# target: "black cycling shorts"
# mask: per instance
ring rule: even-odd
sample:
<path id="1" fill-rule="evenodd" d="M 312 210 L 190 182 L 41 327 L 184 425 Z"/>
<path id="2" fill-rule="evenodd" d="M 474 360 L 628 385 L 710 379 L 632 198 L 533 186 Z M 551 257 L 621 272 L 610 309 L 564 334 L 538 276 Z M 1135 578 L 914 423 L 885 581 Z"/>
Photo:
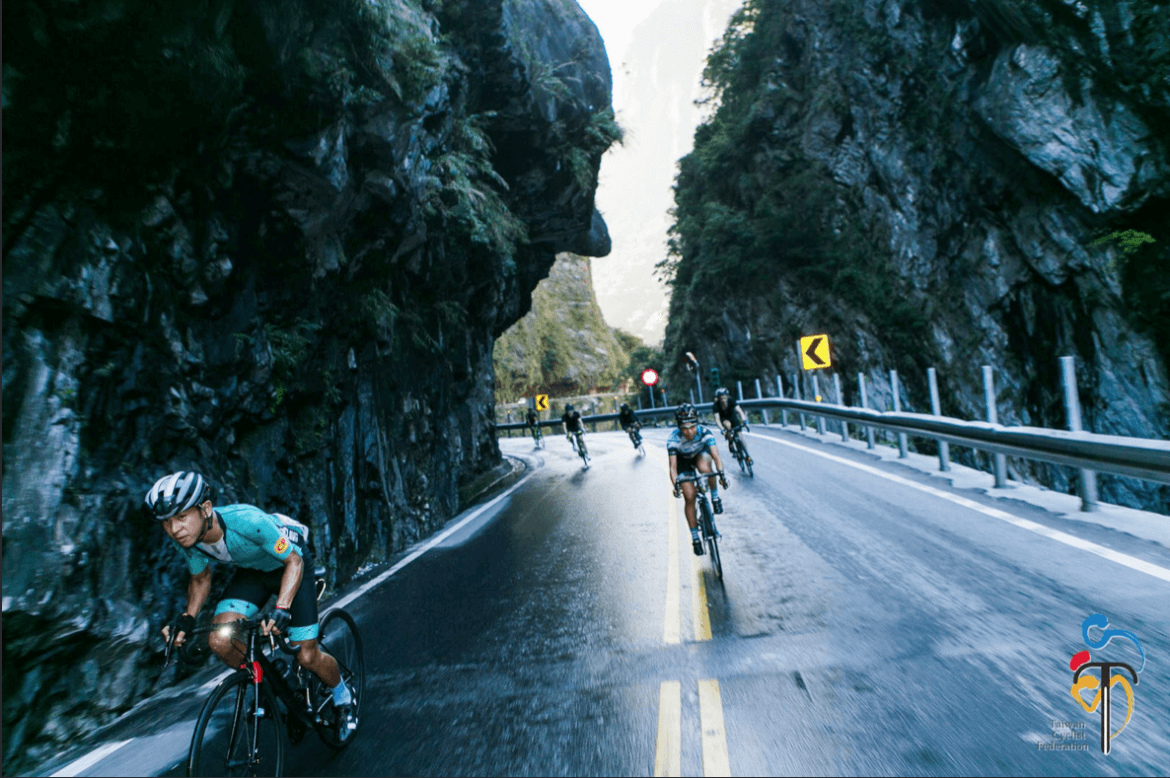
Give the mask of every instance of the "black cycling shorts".
<path id="1" fill-rule="evenodd" d="M 249 568 L 237 567 L 235 573 L 225 589 L 224 594 L 216 609 L 216 615 L 225 612 L 241 613 L 245 618 L 251 618 L 265 605 L 270 596 L 279 594 L 284 568 L 266 572 Z M 302 581 L 289 610 L 291 617 L 288 639 L 293 642 L 314 639 L 318 636 L 318 615 L 313 557 L 303 557 L 303 570 Z"/>

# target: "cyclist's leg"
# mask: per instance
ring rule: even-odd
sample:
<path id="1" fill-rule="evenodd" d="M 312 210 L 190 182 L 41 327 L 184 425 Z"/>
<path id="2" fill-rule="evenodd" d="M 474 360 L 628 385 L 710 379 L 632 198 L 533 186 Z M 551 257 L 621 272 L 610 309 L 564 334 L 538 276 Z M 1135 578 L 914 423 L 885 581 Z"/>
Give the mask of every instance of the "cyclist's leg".
<path id="1" fill-rule="evenodd" d="M 685 517 L 689 528 L 693 530 L 697 528 L 695 497 L 696 493 L 695 488 L 695 484 L 690 482 L 679 485 L 685 500 Z"/>
<path id="2" fill-rule="evenodd" d="M 305 556 L 302 567 L 306 572 L 289 610 L 291 618 L 288 633 L 289 644 L 301 646 L 296 656 L 300 666 L 312 672 L 331 688 L 336 687 L 341 679 L 337 663 L 334 658 L 318 646 L 318 614 L 313 570 L 314 564 L 311 556 Z"/>
<path id="3" fill-rule="evenodd" d="M 269 589 L 259 572 L 246 568 L 237 568 L 216 608 L 213 619 L 213 624 L 224 624 L 241 619 L 254 617 L 269 597 Z M 209 646 L 229 667 L 236 668 L 242 664 L 246 647 L 241 640 L 233 640 L 231 635 L 213 631 L 208 636 Z"/>

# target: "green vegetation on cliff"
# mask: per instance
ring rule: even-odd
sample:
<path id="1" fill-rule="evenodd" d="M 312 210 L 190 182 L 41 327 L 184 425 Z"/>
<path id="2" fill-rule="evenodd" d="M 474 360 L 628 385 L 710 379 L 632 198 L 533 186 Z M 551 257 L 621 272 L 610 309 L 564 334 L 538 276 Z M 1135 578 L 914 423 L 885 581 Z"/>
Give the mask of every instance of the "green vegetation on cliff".
<path id="1" fill-rule="evenodd" d="M 497 402 L 506 403 L 537 392 L 561 396 L 584 394 L 593 389 L 613 389 L 627 377 L 632 352 L 643 346 L 639 338 L 608 326 L 604 321 L 593 291 L 590 259 L 570 254 L 560 254 L 547 279 L 539 283 L 532 296 L 532 309 L 497 340 L 494 349 Z"/>

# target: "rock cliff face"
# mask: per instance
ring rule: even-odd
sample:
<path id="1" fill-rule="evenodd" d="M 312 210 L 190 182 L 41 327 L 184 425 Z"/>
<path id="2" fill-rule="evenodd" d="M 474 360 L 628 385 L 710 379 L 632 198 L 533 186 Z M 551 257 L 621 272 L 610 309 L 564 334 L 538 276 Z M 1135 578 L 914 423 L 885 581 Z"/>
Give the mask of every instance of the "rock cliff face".
<path id="1" fill-rule="evenodd" d="M 614 138 L 607 57 L 595 27 L 572 0 L 367 1 L 217 0 L 164 6 L 133 0 L 80 4 L 53 1 L 7 3 L 4 58 L 3 562 L 5 772 L 18 771 L 131 705 L 157 683 L 159 656 L 146 642 L 181 607 L 185 572 L 162 532 L 140 508 L 153 480 L 174 469 L 198 468 L 212 480 L 218 502 L 246 501 L 289 514 L 310 525 L 317 555 L 334 584 L 430 532 L 459 509 L 458 486 L 499 461 L 493 428 L 492 341 L 528 310 L 531 292 L 561 250 L 603 256 L 610 240 L 592 204 L 600 156 Z"/>
<path id="2" fill-rule="evenodd" d="M 1162 439 L 1170 432 L 1170 232 L 1163 214 L 1170 210 L 1170 88 L 1170 7 L 1146 2 L 1004 2 L 751 0 L 733 22 L 705 74 L 721 108 L 696 134 L 695 151 L 680 164 L 672 258 L 664 265 L 674 282 L 667 359 L 690 349 L 729 378 L 796 374 L 796 337 L 828 332 L 850 403 L 857 403 L 856 373 L 866 372 L 878 409 L 890 409 L 888 369 L 898 367 L 910 409 L 929 412 L 925 367 L 939 368 L 944 414 L 985 419 L 979 366 L 995 367 L 1000 422 L 1065 428 L 1056 357 L 1075 355 L 1087 430 Z M 1170 494 L 1143 482 L 1106 477 L 1102 487 L 1104 500 L 1168 510 Z M 1095 238 L 1131 228 L 1157 239 L 1130 255 Z M 1072 488 L 1065 469 L 1013 462 L 1020 473 L 1061 489 Z"/>
<path id="3" fill-rule="evenodd" d="M 497 401 L 514 402 L 522 396 L 531 397 L 536 391 L 562 397 L 588 393 L 592 389 L 611 389 L 628 365 L 630 352 L 642 344 L 639 339 L 606 325 L 594 291 L 590 258 L 567 253 L 559 255 L 548 277 L 539 284 L 532 296 L 532 309 L 497 340 L 494 352 Z"/>

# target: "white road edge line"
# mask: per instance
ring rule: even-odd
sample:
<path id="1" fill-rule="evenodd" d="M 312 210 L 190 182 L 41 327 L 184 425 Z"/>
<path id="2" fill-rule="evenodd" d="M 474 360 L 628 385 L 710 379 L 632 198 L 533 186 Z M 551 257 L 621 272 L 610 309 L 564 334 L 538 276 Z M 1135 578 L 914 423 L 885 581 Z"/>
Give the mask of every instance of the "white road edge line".
<path id="1" fill-rule="evenodd" d="M 498 503 L 510 494 L 527 480 L 527 474 L 505 491 L 471 513 L 460 521 L 429 540 L 421 547 L 355 591 L 330 605 L 330 609 L 343 607 L 375 587 Z M 51 775 L 69 778 L 77 775 L 134 740 L 132 738 L 119 742 L 105 744 Z M 235 671 L 228 669 L 199 687 L 200 691 L 212 688 Z"/>
<path id="2" fill-rule="evenodd" d="M 508 496 L 526 481 L 528 476 L 526 475 L 502 493 L 474 511 L 454 525 L 430 539 L 426 543 L 390 568 L 345 597 L 330 605 L 330 609 L 343 607 L 383 582 L 394 574 L 491 508 Z"/>
<path id="3" fill-rule="evenodd" d="M 129 739 L 124 741 L 108 743 L 66 766 L 52 774 L 52 778 L 72 778 L 121 748 L 130 743 L 134 739 Z"/>
<path id="4" fill-rule="evenodd" d="M 1170 570 L 1134 557 L 1028 520 L 1017 517 L 1005 512 L 956 495 L 885 472 L 877 468 L 758 433 L 744 433 L 753 437 L 806 452 L 877 476 L 943 499 L 1056 541 L 1094 554 L 1142 573 L 1170 582 Z"/>

